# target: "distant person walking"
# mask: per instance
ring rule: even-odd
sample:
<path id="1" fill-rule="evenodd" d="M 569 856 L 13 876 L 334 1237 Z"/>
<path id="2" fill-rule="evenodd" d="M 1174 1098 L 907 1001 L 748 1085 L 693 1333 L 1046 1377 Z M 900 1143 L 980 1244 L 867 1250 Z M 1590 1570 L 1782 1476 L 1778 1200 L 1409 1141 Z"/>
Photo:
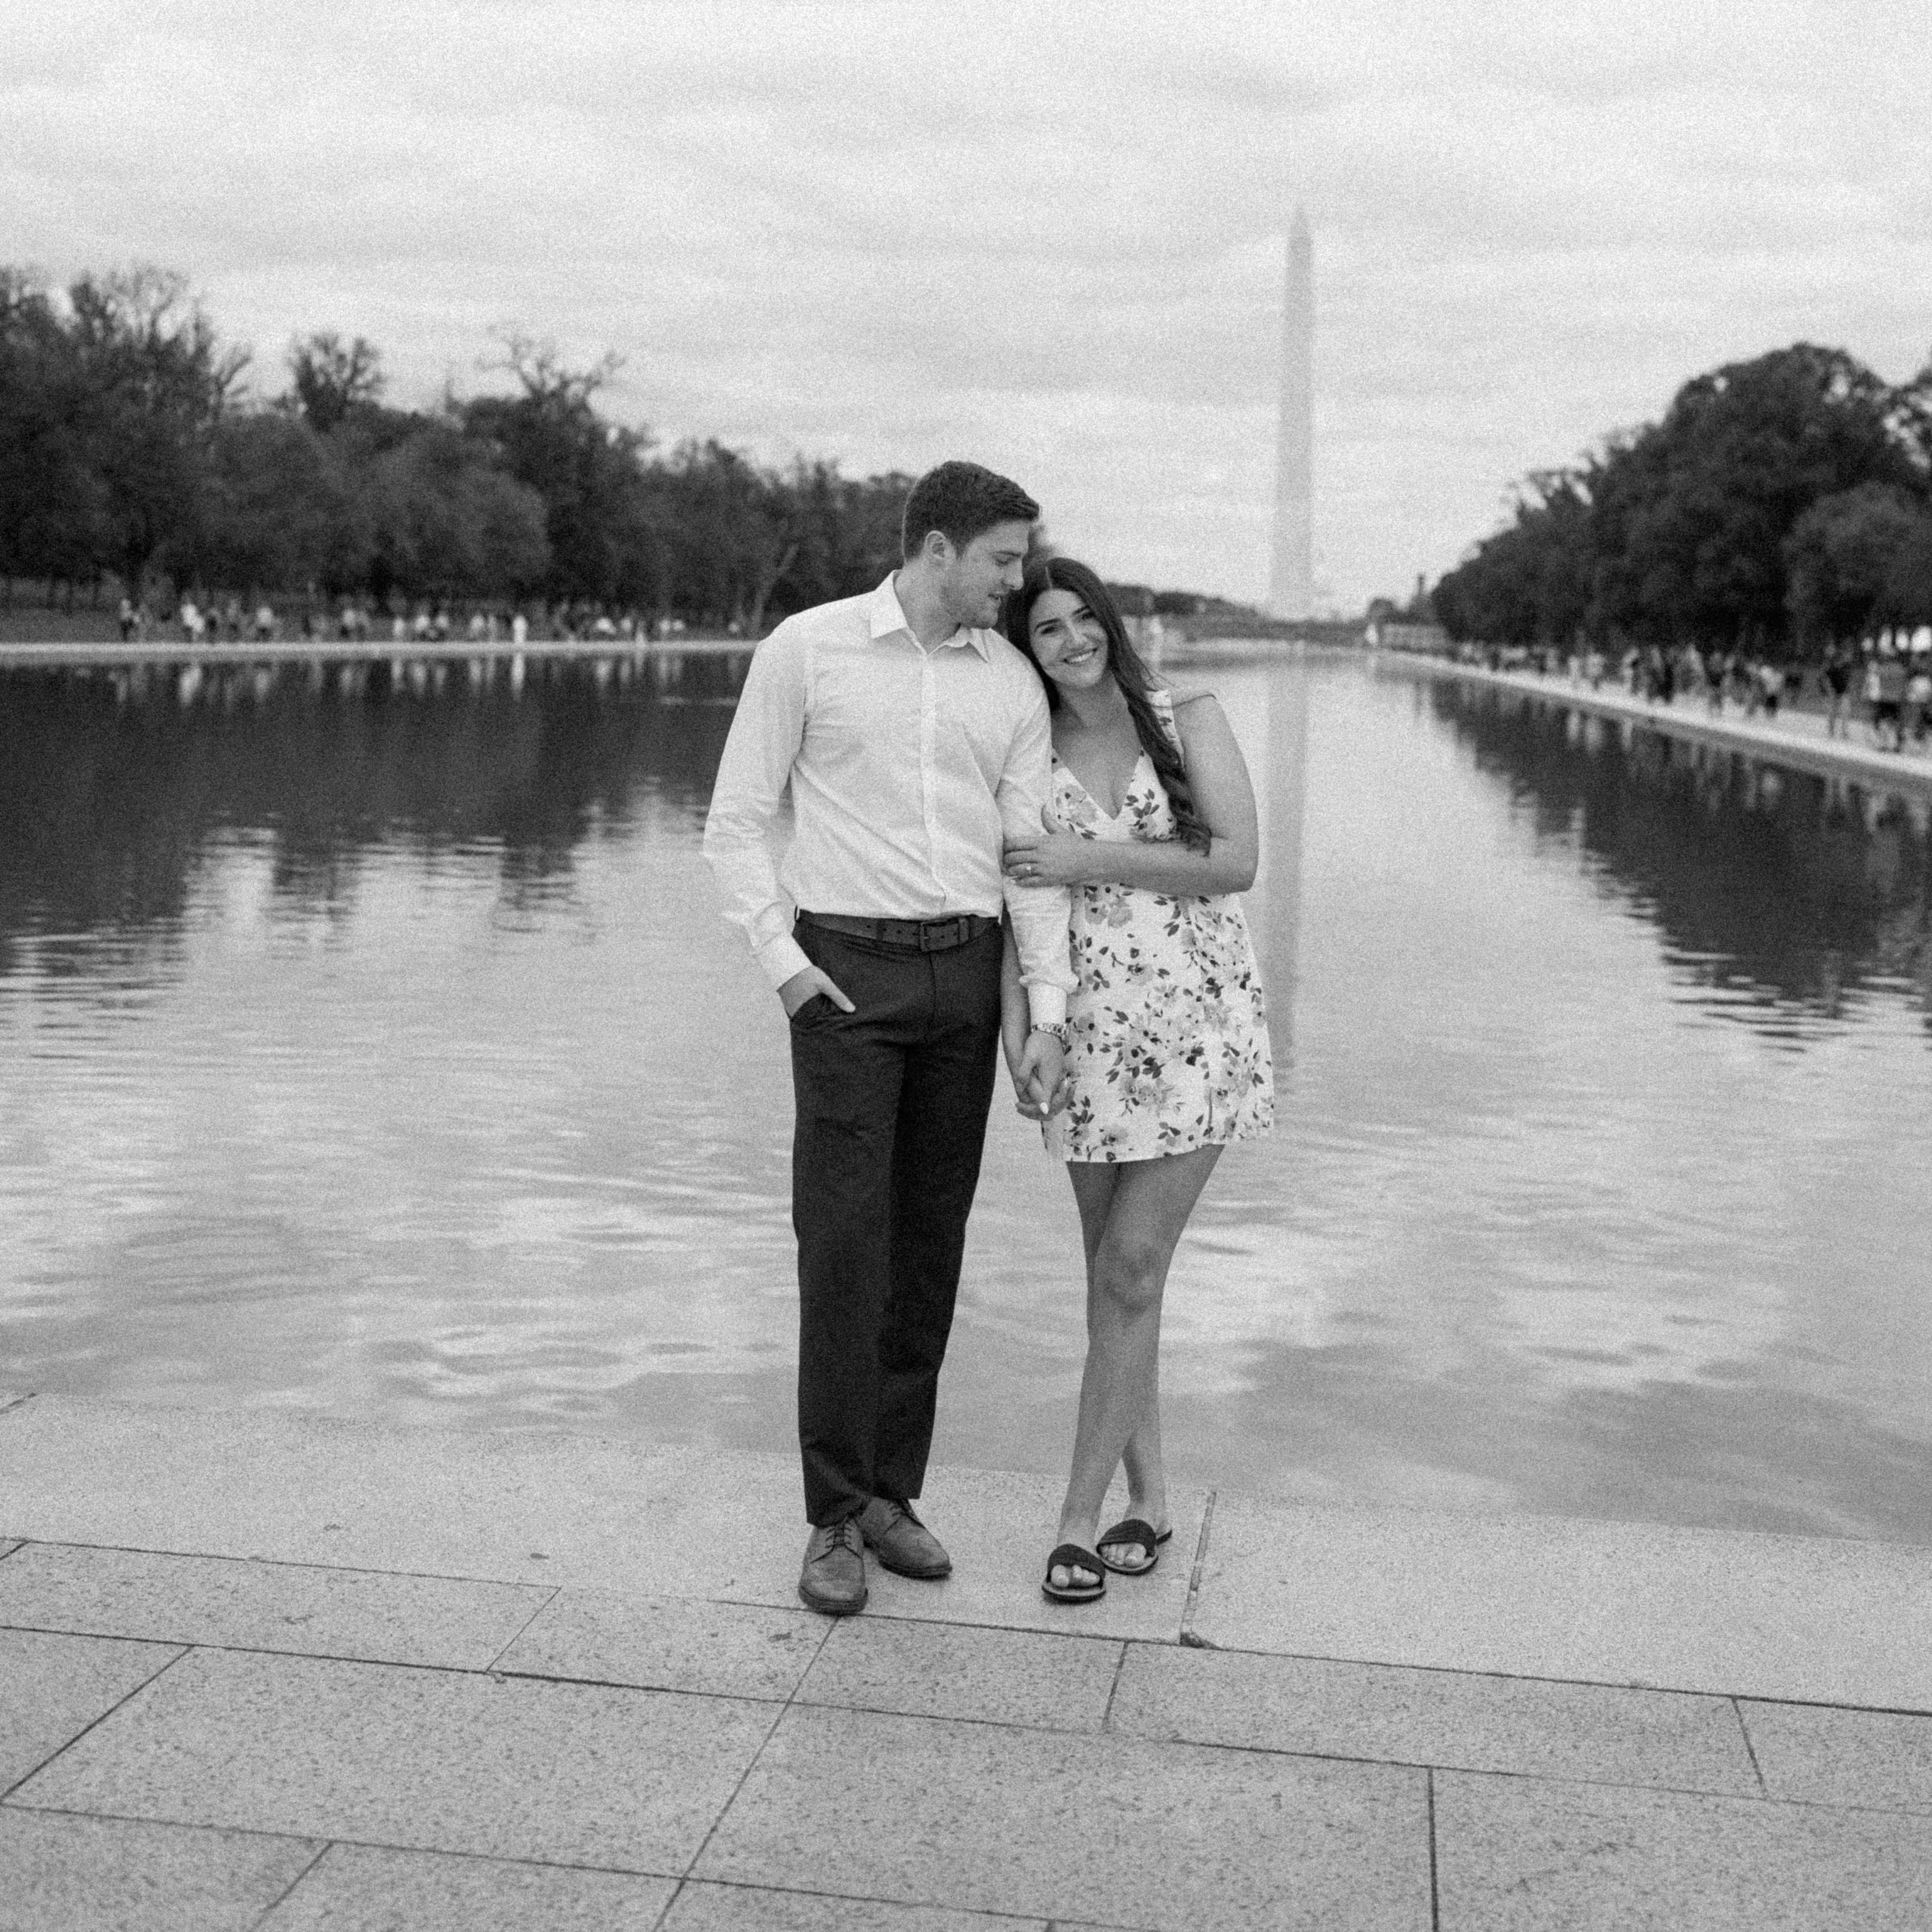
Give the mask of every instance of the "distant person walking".
<path id="1" fill-rule="evenodd" d="M 1903 662 L 1888 647 L 1874 657 L 1868 669 L 1866 685 L 1873 739 L 1880 748 L 1903 751 L 1903 711 L 1907 678 Z"/>
<path id="2" fill-rule="evenodd" d="M 1827 650 L 1820 673 L 1821 688 L 1826 700 L 1827 734 L 1831 738 L 1849 736 L 1852 666 L 1849 656 L 1842 646 L 1834 644 Z"/>
<path id="3" fill-rule="evenodd" d="M 1923 748 L 1932 725 L 1932 664 L 1923 653 L 1913 657 L 1905 688 L 1901 737 L 1908 732 L 1915 748 Z"/>
<path id="4" fill-rule="evenodd" d="M 1002 879 L 1002 839 L 1038 831 L 1051 781 L 1048 705 L 1032 667 L 995 629 L 1004 593 L 1017 588 L 1038 506 L 1016 483 L 972 464 L 948 461 L 918 481 L 905 507 L 900 566 L 873 591 L 789 617 L 756 650 L 720 762 L 704 842 L 732 921 L 743 928 L 788 1017 L 796 1106 L 792 1190 L 801 1298 L 798 1420 L 809 1534 L 798 1592 L 809 1607 L 834 1616 L 860 1611 L 867 1599 L 865 1550 L 899 1574 L 927 1580 L 948 1574 L 951 1559 L 911 1507 L 922 1490 L 963 1250 L 994 1082 L 1001 1019 L 1002 905 L 1011 919 L 1030 1016 L 1017 1078 L 1042 1112 L 1056 1105 L 1063 1074 L 1069 968 L 1067 890 Z M 789 788 L 795 830 L 780 878 L 765 839 Z"/>

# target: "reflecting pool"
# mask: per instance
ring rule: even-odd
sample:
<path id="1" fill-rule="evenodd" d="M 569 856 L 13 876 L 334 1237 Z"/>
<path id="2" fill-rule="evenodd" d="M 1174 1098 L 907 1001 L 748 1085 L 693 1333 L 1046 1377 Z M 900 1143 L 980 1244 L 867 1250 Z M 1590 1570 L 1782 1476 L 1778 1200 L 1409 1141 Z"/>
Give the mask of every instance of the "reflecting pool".
<path id="1" fill-rule="evenodd" d="M 749 1448 L 789 1447 L 793 1302 L 787 1192 L 790 1095 L 782 1016 L 714 902 L 697 842 L 743 659 L 690 656 L 620 670 L 534 668 L 520 689 L 452 674 L 356 692 L 296 670 L 135 688 L 58 674 L 0 677 L 0 1375 L 12 1387 L 455 1424 L 556 1426 Z M 1923 803 L 1777 771 L 1492 690 L 1320 658 L 1181 672 L 1220 694 L 1257 777 L 1264 860 L 1248 908 L 1269 986 L 1281 1080 L 1277 1133 L 1225 1157 L 1173 1272 L 1164 1368 L 1170 1456 L 1181 1478 L 1306 1498 L 1531 1510 L 1932 1540 L 1932 848 Z M 1075 1221 L 1066 1182 L 1003 1100 L 997 1106 L 940 1412 L 940 1458 L 1058 1472 L 1068 1444 L 1083 1338 Z"/>

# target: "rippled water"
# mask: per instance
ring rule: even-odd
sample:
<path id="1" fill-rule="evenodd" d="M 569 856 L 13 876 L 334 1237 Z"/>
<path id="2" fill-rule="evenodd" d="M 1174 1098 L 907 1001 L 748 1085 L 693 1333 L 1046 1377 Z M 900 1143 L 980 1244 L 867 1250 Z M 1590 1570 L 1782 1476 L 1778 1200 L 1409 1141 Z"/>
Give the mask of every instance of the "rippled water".
<path id="1" fill-rule="evenodd" d="M 600 686 L 583 670 L 497 687 L 346 696 L 282 680 L 118 698 L 103 680 L 0 679 L 0 1370 L 12 1386 L 461 1424 L 558 1424 L 741 1447 L 789 1447 L 793 1304 L 787 1196 L 789 1091 L 781 1016 L 714 906 L 696 842 L 741 661 L 690 658 Z M 1492 691 L 1316 662 L 1190 674 L 1220 692 L 1260 780 L 1264 867 L 1251 900 L 1283 1066 L 1277 1135 L 1225 1158 L 1174 1267 L 1164 1363 L 1170 1453 L 1182 1476 L 1300 1497 L 1509 1508 L 1932 1540 L 1932 958 L 1924 808 L 1622 732 Z M 1065 1179 L 1003 1104 L 996 1112 L 941 1409 L 941 1458 L 1057 1472 L 1068 1446 L 1082 1340 L 1075 1222 Z"/>

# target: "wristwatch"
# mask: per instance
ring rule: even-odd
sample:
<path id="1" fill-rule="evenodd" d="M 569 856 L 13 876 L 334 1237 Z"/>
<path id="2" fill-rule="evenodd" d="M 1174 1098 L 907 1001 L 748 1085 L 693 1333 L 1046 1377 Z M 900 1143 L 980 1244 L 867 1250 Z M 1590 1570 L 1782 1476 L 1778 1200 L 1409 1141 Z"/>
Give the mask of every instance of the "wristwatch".
<path id="1" fill-rule="evenodd" d="M 1049 1034 L 1057 1040 L 1064 1049 L 1071 1049 L 1071 1034 L 1070 1026 L 1065 1022 L 1034 1022 L 1029 1029 L 1031 1032 Z"/>

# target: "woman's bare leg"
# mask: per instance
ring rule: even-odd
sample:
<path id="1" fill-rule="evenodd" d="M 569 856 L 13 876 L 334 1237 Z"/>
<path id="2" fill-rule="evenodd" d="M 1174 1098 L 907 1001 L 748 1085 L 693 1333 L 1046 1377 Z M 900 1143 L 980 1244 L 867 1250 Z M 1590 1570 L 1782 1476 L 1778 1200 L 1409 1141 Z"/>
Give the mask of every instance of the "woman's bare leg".
<path id="1" fill-rule="evenodd" d="M 1129 1163 L 1069 1163 L 1088 1259 L 1088 1343 L 1071 1474 L 1056 1540 L 1092 1550 L 1107 1487 L 1132 1443 L 1129 1481 L 1137 1509 L 1165 1508 L 1158 1409 L 1158 1357 L 1161 1299 L 1173 1250 L 1221 1150 L 1217 1145 L 1181 1155 Z M 1056 1565 L 1052 1580 L 1064 1587 L 1069 1574 Z M 1089 1582 L 1093 1575 L 1079 1568 L 1070 1580 Z"/>

